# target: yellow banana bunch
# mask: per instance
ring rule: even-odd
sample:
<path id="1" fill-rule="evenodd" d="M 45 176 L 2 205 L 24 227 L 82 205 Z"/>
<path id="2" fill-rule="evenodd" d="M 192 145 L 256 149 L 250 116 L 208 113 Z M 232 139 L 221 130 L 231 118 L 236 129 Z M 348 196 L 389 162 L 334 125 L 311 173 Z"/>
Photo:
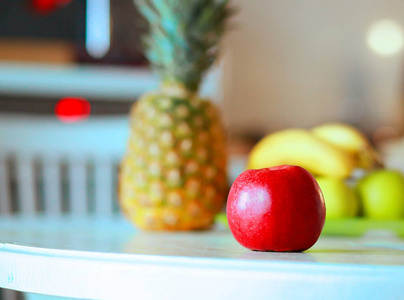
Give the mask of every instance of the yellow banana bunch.
<path id="1" fill-rule="evenodd" d="M 298 165 L 306 169 L 316 176 L 321 176 L 339 178 L 345 178 L 349 177 L 355 168 L 371 168 L 377 160 L 376 152 L 372 147 L 366 136 L 353 127 L 346 124 L 338 123 L 328 123 L 309 130 L 301 129 L 289 129 L 278 131 L 267 136 L 258 143 L 251 151 L 247 167 L 251 169 L 270 167 L 283 164 Z"/>
<path id="2" fill-rule="evenodd" d="M 270 167 L 283 164 L 298 165 L 306 169 L 314 175 L 344 178 L 349 176 L 355 166 L 355 163 L 352 156 L 345 151 L 317 137 L 308 130 L 300 129 L 287 129 L 270 134 L 258 143 L 253 149 L 250 155 L 247 167 L 251 169 Z"/>
<path id="3" fill-rule="evenodd" d="M 314 127 L 311 131 L 316 137 L 350 153 L 355 161 L 355 165 L 360 168 L 369 169 L 373 167 L 378 160 L 377 154 L 370 143 L 370 142 L 364 134 L 355 128 L 347 124 L 339 123 L 327 123 L 320 126 Z"/>

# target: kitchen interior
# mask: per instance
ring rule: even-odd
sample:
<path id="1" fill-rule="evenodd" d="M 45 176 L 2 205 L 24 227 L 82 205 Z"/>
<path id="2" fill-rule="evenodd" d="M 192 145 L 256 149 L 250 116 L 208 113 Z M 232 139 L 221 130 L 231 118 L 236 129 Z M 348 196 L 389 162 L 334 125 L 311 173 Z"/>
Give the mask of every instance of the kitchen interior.
<path id="1" fill-rule="evenodd" d="M 142 35 L 147 31 L 147 24 L 131 0 L 1 0 L 0 5 L 0 210 L 3 214 L 21 213 L 29 216 L 44 212 L 46 204 L 57 195 L 62 201 L 51 209 L 52 214 L 84 211 L 105 214 L 112 208 L 114 214 L 120 214 L 118 196 L 119 166 L 127 146 L 130 110 L 141 95 L 159 87 L 159 77 L 150 67 L 143 51 Z M 385 167 L 404 171 L 404 5 L 396 0 L 352 1 L 234 0 L 230 3 L 237 9 L 223 38 L 219 58 L 203 79 L 199 94 L 218 105 L 226 129 L 228 160 L 228 181 L 230 185 L 245 169 L 248 158 L 255 144 L 270 133 L 290 128 L 309 129 L 328 122 L 343 122 L 360 130 L 378 152 Z M 64 101 L 84 104 L 92 108 L 73 115 L 61 108 Z M 112 199 L 104 210 L 96 207 L 97 199 Z"/>
<path id="2" fill-rule="evenodd" d="M 230 140 L 231 151 L 246 153 L 255 142 L 268 133 L 284 128 L 295 127 L 309 128 L 328 121 L 342 121 L 356 126 L 368 135 L 378 146 L 383 147 L 385 141 L 398 141 L 402 134 L 402 43 L 401 6 L 395 2 L 375 1 L 371 2 L 355 1 L 348 6 L 344 2 L 325 4 L 315 0 L 302 4 L 291 1 L 236 1 L 232 4 L 239 9 L 232 21 L 232 28 L 224 37 L 222 54 L 211 75 L 204 82 L 201 94 L 220 104 Z M 56 101 L 68 96 L 88 98 L 92 106 L 91 117 L 100 115 L 127 116 L 132 104 L 140 94 L 157 86 L 157 81 L 142 53 L 141 36 L 146 27 L 131 0 L 91 1 L 16 1 L 4 0 L 1 4 L 0 44 L 1 74 L 0 89 L 1 93 L 0 108 L 3 112 L 37 116 L 52 116 Z"/>

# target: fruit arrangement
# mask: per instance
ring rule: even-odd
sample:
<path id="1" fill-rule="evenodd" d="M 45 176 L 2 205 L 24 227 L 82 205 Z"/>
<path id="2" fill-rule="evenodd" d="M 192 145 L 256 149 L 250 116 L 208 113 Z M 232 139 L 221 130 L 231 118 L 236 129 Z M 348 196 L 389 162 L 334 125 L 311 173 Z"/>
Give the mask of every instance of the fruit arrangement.
<path id="1" fill-rule="evenodd" d="M 300 129 L 289 129 L 276 132 L 269 135 L 262 139 L 251 151 L 247 165 L 248 169 L 257 169 L 271 167 L 284 164 L 298 165 L 308 170 L 316 179 L 323 193 L 327 209 L 326 220 L 336 220 L 360 216 L 370 219 L 385 220 L 404 219 L 404 176 L 398 171 L 383 168 L 380 157 L 364 134 L 352 126 L 341 123 L 328 123 L 308 130 Z"/>
<path id="2" fill-rule="evenodd" d="M 226 216 L 218 220 L 226 221 L 235 239 L 246 248 L 261 251 L 303 251 L 309 249 L 317 240 L 324 228 L 327 234 L 359 235 L 371 229 L 389 229 L 400 235 L 404 235 L 404 183 L 404 175 L 398 171 L 383 168 L 378 155 L 365 135 L 352 126 L 339 123 L 328 123 L 309 130 L 299 129 L 289 129 L 276 132 L 265 137 L 252 149 L 248 162 L 248 169 L 236 178 L 232 186 L 228 198 Z M 352 221 L 359 215 L 365 216 L 356 220 L 367 220 L 359 224 Z M 363 170 L 360 177 L 354 173 L 357 169 Z M 387 224 L 372 220 L 390 220 Z M 391 222 L 402 218 L 402 221 Z"/>
<path id="3" fill-rule="evenodd" d="M 149 230 L 191 230 L 208 228 L 214 221 L 214 217 L 223 207 L 228 189 L 227 184 L 225 135 L 218 112 L 213 103 L 198 96 L 198 88 L 204 72 L 212 65 L 218 54 L 218 43 L 226 28 L 226 21 L 231 13 L 227 0 L 175 0 L 164 0 L 160 1 L 144 0 L 135 2 L 149 24 L 149 34 L 145 37 L 146 54 L 153 68 L 160 75 L 162 82 L 160 89 L 146 94 L 133 107 L 131 113 L 131 129 L 126 154 L 121 164 L 119 191 L 121 208 L 130 220 L 139 228 Z"/>
<path id="4" fill-rule="evenodd" d="M 122 210 L 137 227 L 148 230 L 192 230 L 209 228 L 225 202 L 227 187 L 225 134 L 217 110 L 211 102 L 198 96 L 198 88 L 204 73 L 214 62 L 218 54 L 218 44 L 226 28 L 226 21 L 231 14 L 227 0 L 164 0 L 160 1 L 139 0 L 135 2 L 149 24 L 149 34 L 145 37 L 146 54 L 152 66 L 161 77 L 161 87 L 157 90 L 146 94 L 132 107 L 130 124 L 131 128 L 126 154 L 121 164 L 119 183 L 119 199 Z M 235 237 L 248 248 L 256 250 L 291 251 L 302 251 L 313 245 L 323 229 L 324 219 L 331 220 L 357 216 L 361 214 L 368 218 L 381 219 L 404 219 L 404 176 L 397 171 L 381 169 L 380 158 L 365 135 L 348 124 L 329 123 L 310 129 L 287 129 L 268 135 L 255 146 L 250 155 L 247 172 L 233 184 L 228 200 L 229 224 Z M 243 196 L 251 199 L 252 211 L 243 209 Z M 358 179 L 354 172 L 359 169 L 365 171 L 366 176 Z M 285 224 L 276 227 L 276 231 L 268 231 L 268 224 Z M 262 182 L 262 178 L 271 178 L 278 186 Z M 293 227 L 299 228 L 302 238 L 291 233 Z M 307 218 L 301 220 L 296 209 L 303 213 Z M 243 186 L 249 188 L 248 192 L 237 192 Z M 263 196 L 270 207 L 262 206 Z M 253 238 L 254 234 L 245 229 L 252 229 L 259 237 Z"/>

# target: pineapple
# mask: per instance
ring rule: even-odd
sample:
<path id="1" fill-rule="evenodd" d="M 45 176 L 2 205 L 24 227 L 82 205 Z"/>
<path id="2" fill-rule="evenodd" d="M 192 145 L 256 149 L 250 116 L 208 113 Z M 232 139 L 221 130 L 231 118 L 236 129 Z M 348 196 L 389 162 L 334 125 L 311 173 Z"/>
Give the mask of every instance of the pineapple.
<path id="1" fill-rule="evenodd" d="M 214 222 L 214 217 L 222 208 L 227 194 L 226 157 L 225 134 L 217 110 L 210 101 L 202 99 L 198 96 L 198 88 L 204 72 L 213 64 L 218 52 L 218 43 L 226 27 L 226 21 L 230 13 L 227 0 L 135 0 L 140 11 L 149 23 L 149 34 L 145 37 L 146 54 L 153 67 L 160 75 L 162 82 L 159 90 L 146 94 L 132 107 L 130 120 L 131 130 L 126 154 L 121 164 L 119 192 L 121 208 L 130 220 L 140 228 L 147 230 L 192 230 L 208 228 Z"/>

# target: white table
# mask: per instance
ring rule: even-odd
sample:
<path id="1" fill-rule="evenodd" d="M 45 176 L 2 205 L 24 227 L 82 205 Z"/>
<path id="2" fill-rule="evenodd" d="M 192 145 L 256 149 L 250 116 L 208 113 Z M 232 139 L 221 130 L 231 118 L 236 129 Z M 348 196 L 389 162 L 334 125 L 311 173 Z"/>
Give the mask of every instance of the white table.
<path id="1" fill-rule="evenodd" d="M 215 230 L 186 233 L 145 233 L 137 231 L 123 219 L 112 220 L 32 219 L 11 218 L 0 220 L 0 287 L 22 291 L 69 297 L 99 299 L 402 299 L 404 295 L 404 241 L 386 233 L 374 233 L 361 238 L 321 237 L 314 247 L 303 253 L 264 253 L 247 250 L 238 244 L 227 229 L 216 228 Z"/>

